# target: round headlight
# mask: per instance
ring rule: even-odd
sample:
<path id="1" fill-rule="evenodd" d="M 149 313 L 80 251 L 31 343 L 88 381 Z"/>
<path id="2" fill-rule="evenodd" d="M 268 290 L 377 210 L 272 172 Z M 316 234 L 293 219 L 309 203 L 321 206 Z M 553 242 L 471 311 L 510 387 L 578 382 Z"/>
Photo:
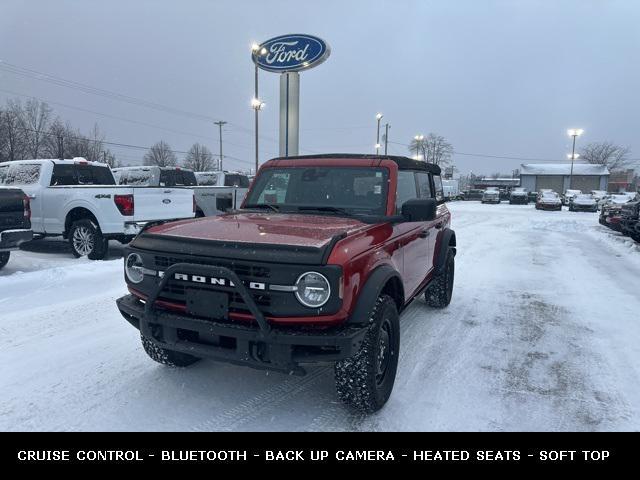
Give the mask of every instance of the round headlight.
<path id="1" fill-rule="evenodd" d="M 141 257 L 136 253 L 132 253 L 126 258 L 125 265 L 125 272 L 128 279 L 133 283 L 139 283 L 143 281 L 144 276 L 143 269 L 143 265 Z"/>
<path id="2" fill-rule="evenodd" d="M 317 308 L 322 306 L 328 301 L 331 292 L 330 285 L 326 277 L 319 273 L 315 272 L 306 272 L 300 276 L 296 282 L 297 289 L 295 294 L 300 303 L 311 308 Z"/>

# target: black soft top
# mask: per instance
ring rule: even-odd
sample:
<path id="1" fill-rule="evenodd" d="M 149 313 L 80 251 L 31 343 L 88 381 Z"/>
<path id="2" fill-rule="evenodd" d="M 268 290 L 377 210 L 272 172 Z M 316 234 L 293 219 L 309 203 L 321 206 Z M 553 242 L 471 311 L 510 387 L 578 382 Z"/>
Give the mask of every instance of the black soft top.
<path id="1" fill-rule="evenodd" d="M 400 170 L 421 170 L 429 172 L 435 175 L 441 175 L 441 168 L 434 164 L 416 160 L 402 156 L 345 153 L 347 154 L 327 154 L 309 155 L 282 157 L 278 157 L 271 160 L 302 160 L 325 159 L 334 159 L 338 158 L 353 159 L 386 160 L 390 160 L 395 162 Z"/>

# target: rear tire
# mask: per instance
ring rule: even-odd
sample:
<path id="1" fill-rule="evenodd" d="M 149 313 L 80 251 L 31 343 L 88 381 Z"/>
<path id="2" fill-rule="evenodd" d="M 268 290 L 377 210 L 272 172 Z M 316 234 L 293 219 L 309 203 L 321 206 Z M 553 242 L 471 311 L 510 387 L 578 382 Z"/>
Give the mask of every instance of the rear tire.
<path id="1" fill-rule="evenodd" d="M 451 247 L 447 247 L 447 252 L 445 260 L 445 270 L 434 278 L 425 292 L 425 299 L 428 305 L 435 308 L 444 308 L 448 306 L 451 300 L 454 281 L 455 265 L 455 250 Z"/>
<path id="2" fill-rule="evenodd" d="M 191 355 L 162 348 L 158 346 L 148 338 L 141 334 L 141 339 L 144 350 L 151 359 L 161 364 L 172 367 L 186 367 L 192 365 L 201 359 Z"/>
<path id="3" fill-rule="evenodd" d="M 389 295 L 382 295 L 377 299 L 370 317 L 370 325 L 360 348 L 356 354 L 335 364 L 335 377 L 337 393 L 340 400 L 357 410 L 366 413 L 373 413 L 382 408 L 389 398 L 392 391 L 396 375 L 400 342 L 400 336 L 399 317 L 395 301 Z"/>
<path id="4" fill-rule="evenodd" d="M 108 240 L 104 238 L 100 229 L 92 220 L 86 219 L 82 219 L 73 223 L 69 231 L 69 241 L 73 255 L 77 258 L 85 256 L 93 260 L 101 260 L 105 258 L 108 250 Z"/>
<path id="5" fill-rule="evenodd" d="M 6 252 L 0 252 L 0 269 L 2 269 L 8 263 L 10 256 L 10 252 L 8 251 Z"/>

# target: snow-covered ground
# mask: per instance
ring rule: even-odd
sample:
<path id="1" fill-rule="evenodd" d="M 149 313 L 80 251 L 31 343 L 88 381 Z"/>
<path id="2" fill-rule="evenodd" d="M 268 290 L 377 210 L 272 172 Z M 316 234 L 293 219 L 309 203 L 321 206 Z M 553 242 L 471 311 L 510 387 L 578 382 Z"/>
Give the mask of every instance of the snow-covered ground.
<path id="1" fill-rule="evenodd" d="M 640 246 L 598 225 L 596 214 L 536 211 L 533 206 L 485 205 L 469 202 L 451 204 L 458 243 L 454 299 L 443 312 L 429 308 L 419 299 L 402 316 L 401 355 L 395 389 L 384 410 L 370 417 L 352 413 L 336 401 L 331 368 L 314 368 L 303 378 L 204 361 L 186 369 L 166 369 L 147 358 L 140 345 L 137 332 L 119 316 L 114 300 L 125 292 L 120 247 L 113 246 L 110 261 L 75 260 L 61 241 L 44 241 L 27 252 L 16 252 L 0 276 L 0 430 L 560 430 L 640 430 Z"/>

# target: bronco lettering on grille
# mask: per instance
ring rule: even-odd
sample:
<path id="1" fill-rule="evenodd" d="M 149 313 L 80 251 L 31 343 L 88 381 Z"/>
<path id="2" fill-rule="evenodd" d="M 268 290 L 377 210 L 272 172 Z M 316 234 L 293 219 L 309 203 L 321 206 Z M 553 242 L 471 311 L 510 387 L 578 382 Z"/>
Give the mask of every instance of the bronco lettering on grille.
<path id="1" fill-rule="evenodd" d="M 177 273 L 174 276 L 175 280 L 185 281 L 204 284 L 224 286 L 234 287 L 235 286 L 233 282 L 224 278 L 214 277 L 210 277 L 198 275 L 192 275 Z M 266 290 L 266 284 L 259 282 L 249 282 L 248 287 L 255 290 Z"/>

